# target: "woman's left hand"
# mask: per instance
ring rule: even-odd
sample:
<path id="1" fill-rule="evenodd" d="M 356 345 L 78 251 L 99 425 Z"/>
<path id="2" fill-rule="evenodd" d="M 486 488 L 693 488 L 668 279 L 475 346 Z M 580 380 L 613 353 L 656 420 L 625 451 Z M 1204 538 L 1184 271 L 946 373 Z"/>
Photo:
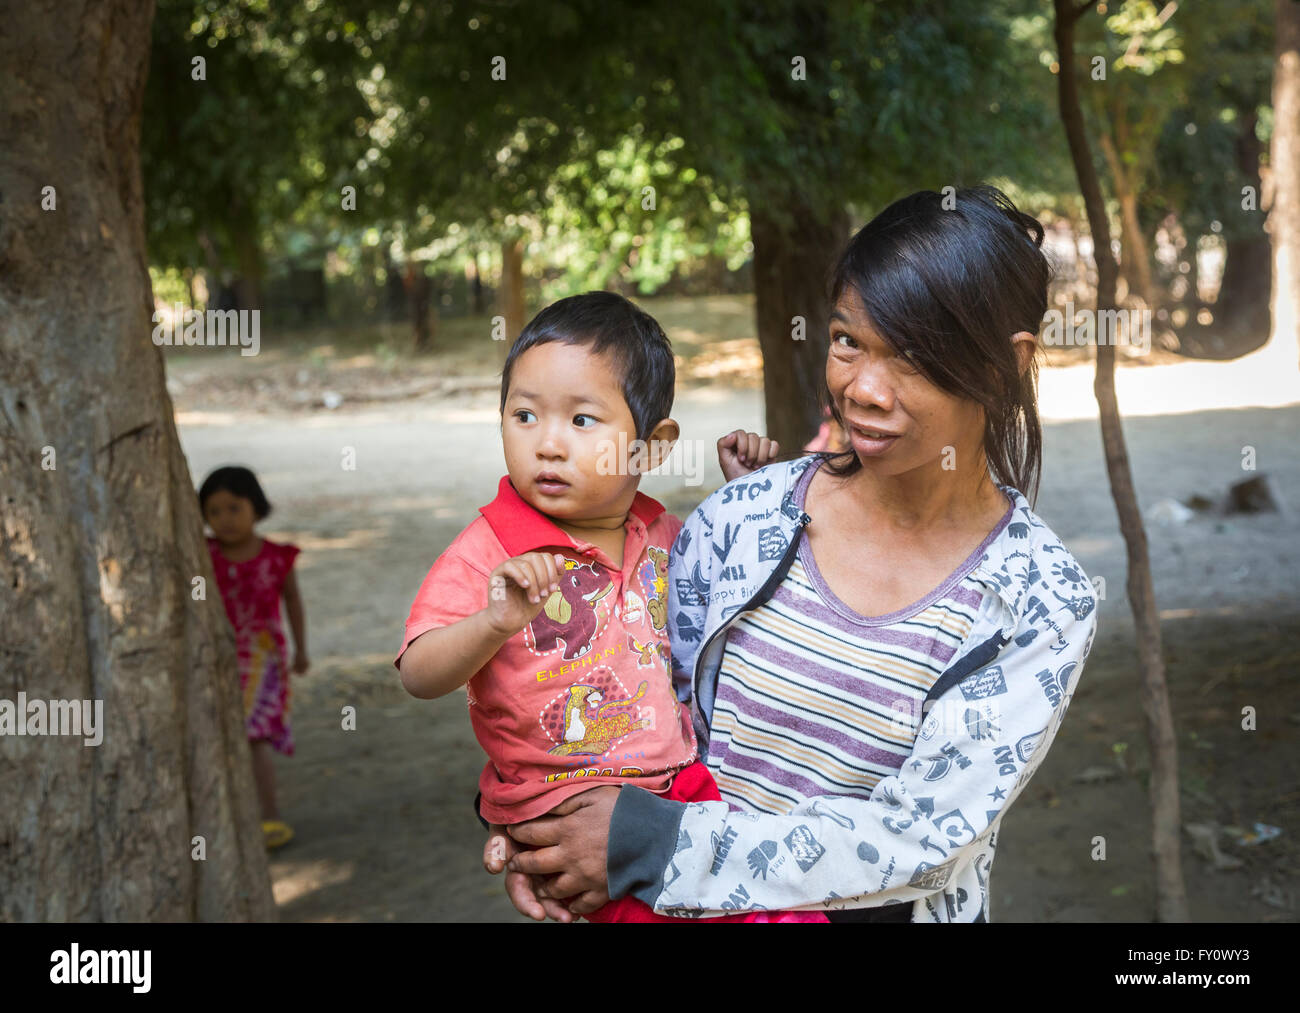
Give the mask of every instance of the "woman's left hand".
<path id="1" fill-rule="evenodd" d="M 610 822 L 620 788 L 605 786 L 585 791 L 565 801 L 545 816 L 507 827 L 512 839 L 539 848 L 515 855 L 507 865 L 511 871 L 550 877 L 537 890 L 538 896 L 558 899 L 575 898 L 565 904 L 573 914 L 589 914 L 608 902 L 607 855 Z"/>

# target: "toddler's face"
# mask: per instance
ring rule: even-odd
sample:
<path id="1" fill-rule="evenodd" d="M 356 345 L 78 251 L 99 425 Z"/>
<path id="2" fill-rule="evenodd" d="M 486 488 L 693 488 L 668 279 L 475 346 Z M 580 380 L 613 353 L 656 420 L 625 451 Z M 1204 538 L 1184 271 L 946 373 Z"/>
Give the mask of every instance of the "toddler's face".
<path id="1" fill-rule="evenodd" d="M 208 496 L 203 505 L 203 517 L 213 531 L 216 538 L 224 545 L 237 545 L 247 540 L 251 534 L 256 521 L 255 513 L 252 501 L 245 497 L 238 496 L 226 490 L 217 490 Z"/>
<path id="2" fill-rule="evenodd" d="M 502 423 L 506 465 L 512 484 L 524 500 L 541 512 L 566 521 L 581 521 L 625 514 L 635 496 L 639 475 L 631 473 L 629 449 L 637 438 L 635 422 L 623 394 L 617 371 L 609 356 L 595 356 L 588 346 L 550 342 L 527 349 L 514 363 Z"/>

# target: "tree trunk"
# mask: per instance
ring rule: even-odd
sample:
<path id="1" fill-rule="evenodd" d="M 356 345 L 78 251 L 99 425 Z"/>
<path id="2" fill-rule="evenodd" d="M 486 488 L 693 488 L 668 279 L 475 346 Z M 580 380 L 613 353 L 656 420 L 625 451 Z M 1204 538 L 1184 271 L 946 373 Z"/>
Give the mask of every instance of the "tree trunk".
<path id="1" fill-rule="evenodd" d="M 485 310 L 484 293 L 478 255 L 474 253 L 466 262 L 466 275 L 470 296 L 470 311 L 473 316 L 482 316 Z"/>
<path id="2" fill-rule="evenodd" d="M 408 260 L 403 277 L 403 282 L 410 311 L 413 330 L 414 348 L 417 353 L 425 353 L 432 350 L 434 331 L 431 321 L 430 308 L 431 281 L 427 274 L 423 263 Z"/>
<path id="3" fill-rule="evenodd" d="M 1274 124 L 1270 156 L 1272 184 L 1272 201 L 1268 223 L 1273 252 L 1272 321 L 1269 344 L 1265 351 L 1281 368 L 1295 370 L 1300 363 L 1300 4 L 1293 0 L 1275 0 L 1275 69 L 1273 85 Z"/>
<path id="4" fill-rule="evenodd" d="M 386 322 L 395 322 L 398 318 L 406 315 L 407 300 L 403 275 L 398 264 L 392 260 L 391 252 L 386 246 L 383 252 L 383 262 L 385 273 L 384 298 L 384 314 Z"/>
<path id="5" fill-rule="evenodd" d="M 501 243 L 502 269 L 500 289 L 498 295 L 498 313 L 504 317 L 506 334 L 504 346 L 507 351 L 525 326 L 525 303 L 523 289 L 523 241 L 521 237 Z"/>
<path id="6" fill-rule="evenodd" d="M 1195 320 L 1200 309 L 1204 304 L 1200 290 L 1199 247 L 1199 236 L 1186 235 L 1186 245 L 1180 254 L 1187 260 L 1189 267 L 1187 278 L 1188 289 L 1184 296 L 1183 301 L 1189 313 L 1191 320 Z"/>
<path id="7" fill-rule="evenodd" d="M 1238 356 L 1262 346 L 1268 338 L 1270 291 L 1272 268 L 1272 253 L 1268 238 L 1261 227 L 1261 235 L 1229 238 L 1226 242 L 1224 269 L 1216 303 L 1213 308 L 1215 329 L 1237 339 L 1230 342 Z"/>
<path id="8" fill-rule="evenodd" d="M 160 350 L 151 343 L 152 295 L 146 261 L 139 141 L 153 5 L 125 0 L 89 0 L 75 18 L 35 22 L 19 4 L 5 4 L 0 42 L 0 190 L 5 197 L 0 228 L 0 348 L 5 366 L 0 385 L 0 485 L 4 495 L 0 549 L 0 666 L 5 700 L 102 702 L 101 744 L 84 745 L 84 737 L 0 735 L 0 920 L 153 921 L 272 919 L 274 911 L 246 741 L 232 635 L 215 582 L 191 478 L 177 438 Z M 40 209 L 40 188 L 57 184 L 57 210 Z M 206 600 L 190 597 L 195 577 L 205 578 Z"/>
<path id="9" fill-rule="evenodd" d="M 1114 384 L 1115 352 L 1112 342 L 1098 341 L 1094 390 L 1098 403 L 1107 471 L 1127 551 L 1127 589 L 1137 637 L 1142 696 L 1151 754 L 1150 791 L 1158 921 L 1183 923 L 1189 919 L 1181 866 L 1177 748 L 1166 683 L 1158 612 L 1156 607 L 1145 532 L 1134 489 Z M 1118 268 L 1111 253 L 1110 234 L 1101 190 L 1088 145 L 1075 77 L 1074 29 L 1077 18 L 1096 3 L 1075 4 L 1075 0 L 1054 0 L 1056 40 L 1059 54 L 1058 95 L 1062 120 L 1089 221 L 1098 276 L 1097 314 L 1114 309 Z"/>
<path id="10" fill-rule="evenodd" d="M 1270 293 L 1272 270 L 1272 253 L 1262 210 L 1246 213 L 1245 220 L 1251 231 L 1245 234 L 1235 234 L 1226 240 L 1224 271 L 1214 312 L 1214 328 L 1237 339 L 1229 342 L 1237 356 L 1264 345 L 1268 338 Z M 1256 134 L 1257 114 L 1251 110 L 1241 110 L 1241 126 L 1235 145 L 1237 168 L 1248 184 L 1254 187 L 1257 203 L 1261 193 L 1260 164 L 1263 147 Z"/>
<path id="11" fill-rule="evenodd" d="M 239 273 L 233 284 L 241 310 L 262 310 L 262 284 L 264 272 L 264 260 L 260 246 L 259 231 L 255 212 L 243 198 L 236 198 L 232 204 L 234 252 Z"/>
<path id="12" fill-rule="evenodd" d="M 765 203 L 751 202 L 751 231 L 754 247 L 753 271 L 756 302 L 756 323 L 764 370 L 765 434 L 778 441 L 783 456 L 798 451 L 817 434 L 822 423 L 828 338 L 827 280 L 835 259 L 844 248 L 849 232 L 849 217 L 840 209 L 818 216 L 796 193 L 791 193 L 784 222 L 764 212 Z"/>
<path id="13" fill-rule="evenodd" d="M 1121 256 L 1120 273 L 1125 279 L 1131 294 L 1138 296 L 1147 308 L 1156 309 L 1155 288 L 1152 277 L 1148 245 L 1139 220 L 1137 203 L 1138 197 L 1136 186 L 1109 134 L 1103 131 L 1100 135 L 1100 142 L 1112 179 L 1121 214 Z"/>

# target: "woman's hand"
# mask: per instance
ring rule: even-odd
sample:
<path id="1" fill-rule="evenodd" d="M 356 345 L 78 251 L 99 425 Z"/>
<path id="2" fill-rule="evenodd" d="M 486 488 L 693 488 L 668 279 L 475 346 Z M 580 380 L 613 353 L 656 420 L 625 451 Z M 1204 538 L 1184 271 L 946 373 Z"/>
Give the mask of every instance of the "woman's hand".
<path id="1" fill-rule="evenodd" d="M 535 920 L 544 921 L 548 916 L 558 921 L 569 922 L 574 921 L 574 915 L 559 901 L 538 895 L 537 889 L 540 884 L 534 877 L 519 872 L 507 872 L 505 883 L 507 895 L 513 904 L 520 913 Z M 489 838 L 485 843 L 483 862 L 485 869 L 492 874 L 500 874 L 512 858 L 522 850 L 510 837 L 505 827 L 491 824 Z"/>
<path id="2" fill-rule="evenodd" d="M 532 846 L 538 850 L 517 852 L 506 866 L 514 873 L 550 877 L 537 888 L 537 898 L 568 899 L 567 909 L 576 915 L 592 913 L 609 901 L 607 875 L 607 852 L 610 822 L 620 788 L 605 786 L 588 790 L 568 799 L 545 816 L 509 827 L 508 832 L 515 841 Z"/>
<path id="3" fill-rule="evenodd" d="M 717 444 L 719 463 L 727 482 L 761 468 L 771 462 L 779 454 L 779 444 L 774 440 L 738 429 L 720 438 Z"/>
<path id="4" fill-rule="evenodd" d="M 292 665 L 292 671 L 297 674 L 303 674 L 307 672 L 310 666 L 310 660 L 306 653 L 299 651 L 295 655 Z"/>

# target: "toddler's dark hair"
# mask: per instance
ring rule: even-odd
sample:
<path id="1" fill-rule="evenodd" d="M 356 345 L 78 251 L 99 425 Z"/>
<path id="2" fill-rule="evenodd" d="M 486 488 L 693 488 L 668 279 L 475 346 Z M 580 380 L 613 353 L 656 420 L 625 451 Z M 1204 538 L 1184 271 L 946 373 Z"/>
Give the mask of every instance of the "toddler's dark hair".
<path id="1" fill-rule="evenodd" d="M 216 469 L 205 478 L 198 493 L 201 514 L 207 500 L 214 492 L 225 491 L 251 501 L 256 519 L 260 521 L 270 515 L 272 508 L 253 472 L 247 468 L 240 466 L 227 466 Z"/>
<path id="2" fill-rule="evenodd" d="M 978 402 L 985 412 L 984 448 L 994 479 L 1018 489 L 1034 503 L 1041 468 L 1042 432 L 1037 410 L 1037 361 L 1021 374 L 1010 336 L 1022 330 L 1037 335 L 1046 313 L 1051 268 L 1041 248 L 1045 230 L 1035 218 L 1018 210 L 1002 191 L 987 185 L 956 189 L 949 209 L 941 193 L 919 191 L 888 206 L 853 236 L 834 268 L 829 288 L 832 306 L 849 288 L 857 293 L 878 334 L 941 390 Z M 845 462 L 826 464 L 836 474 L 852 474 L 862 465 L 850 447 Z M 844 423 L 825 389 L 821 393 L 840 427 Z"/>
<path id="3" fill-rule="evenodd" d="M 504 415 L 513 365 L 521 354 L 534 346 L 554 341 L 572 345 L 590 345 L 594 354 L 610 353 L 620 376 L 623 394 L 636 425 L 636 439 L 647 440 L 656 423 L 670 415 L 674 398 L 675 368 L 671 345 L 662 328 L 654 318 L 618 294 L 598 290 L 562 299 L 546 307 L 529 321 L 509 351 L 502 373 L 500 412 Z"/>

